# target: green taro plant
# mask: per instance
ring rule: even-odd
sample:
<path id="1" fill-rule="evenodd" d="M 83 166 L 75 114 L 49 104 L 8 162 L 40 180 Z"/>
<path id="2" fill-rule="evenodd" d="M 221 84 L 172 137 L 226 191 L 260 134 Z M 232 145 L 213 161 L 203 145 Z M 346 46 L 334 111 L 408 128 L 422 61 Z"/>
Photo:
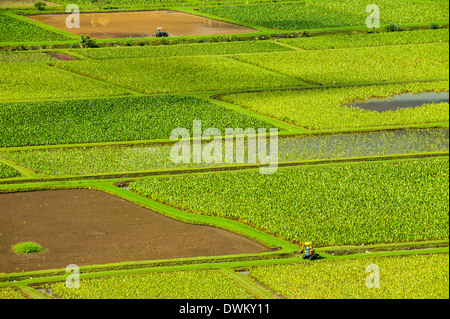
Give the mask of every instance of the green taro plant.
<path id="1" fill-rule="evenodd" d="M 176 56 L 218 55 L 224 54 L 247 53 L 264 52 L 285 51 L 292 50 L 272 42 L 256 41 L 239 41 L 237 42 L 209 43 L 202 43 L 152 46 L 123 47 L 105 48 L 86 50 L 73 50 L 72 52 L 77 53 L 90 58 L 99 60 L 110 59 L 139 58 L 147 58 L 152 57 L 156 58 Z"/>
<path id="2" fill-rule="evenodd" d="M 189 212 L 233 219 L 294 242 L 312 241 L 319 246 L 331 246 L 336 245 L 389 243 L 439 239 L 448 238 L 449 214 L 449 174 L 448 159 L 427 160 L 318 166 L 314 167 L 279 168 L 275 175 L 262 175 L 257 171 L 235 172 L 143 179 L 130 184 L 130 189 L 142 195 L 170 206 Z"/>
<path id="3" fill-rule="evenodd" d="M 0 288 L 0 300 L 9 299 L 28 299 L 20 292 L 21 291 L 17 288 L 5 287 L 7 288 Z"/>
<path id="4" fill-rule="evenodd" d="M 362 47 L 411 44 L 415 44 L 439 42 L 449 42 L 449 33 L 447 29 L 441 29 L 437 30 L 425 30 L 405 31 L 400 33 L 394 32 L 389 33 L 385 32 L 360 33 L 354 34 L 345 34 L 341 35 L 337 34 L 311 37 L 305 38 L 305 37 L 277 40 L 283 43 L 298 47 L 302 49 L 330 49 L 339 48 Z"/>
<path id="5" fill-rule="evenodd" d="M 417 80 L 425 79 L 448 78 L 449 72 L 448 43 L 433 43 L 417 45 L 385 46 L 381 49 L 377 47 L 345 48 L 329 50 L 304 50 L 292 52 L 259 53 L 246 55 L 235 55 L 230 57 L 237 60 L 248 63 L 314 84 L 342 84 L 371 82 Z"/>
<path id="6" fill-rule="evenodd" d="M 350 260 L 332 260 L 313 263 L 302 263 L 253 267 L 247 272 L 250 276 L 282 297 L 290 299 L 433 299 L 449 299 L 449 254 L 445 254 L 432 254 L 407 256 L 375 257 Z M 368 288 L 367 281 L 370 272 L 366 272 L 366 268 L 370 265 L 375 265 L 379 270 L 379 288 Z"/>
<path id="7" fill-rule="evenodd" d="M 15 146 L 81 143 L 136 140 L 161 139 L 169 139 L 172 131 L 177 128 L 192 128 L 193 119 L 201 119 L 204 127 L 216 127 L 222 132 L 228 127 L 245 128 L 274 128 L 269 124 L 262 120 L 238 113 L 213 103 L 190 97 L 171 95 L 149 97 L 126 97 L 106 99 L 90 99 L 47 102 L 5 103 L 0 108 L 0 125 L 5 128 L 0 137 L 0 146 Z M 77 93 L 84 82 L 75 81 L 72 85 L 79 84 L 80 88 L 74 88 Z M 94 84 L 88 92 L 96 92 Z M 61 83 L 65 78 L 58 78 Z M 9 117 L 13 113 L 15 117 Z"/>
<path id="8" fill-rule="evenodd" d="M 0 162 L 0 179 L 17 177 L 20 176 L 20 173 L 15 169 L 10 166 Z"/>
<path id="9" fill-rule="evenodd" d="M 70 73 L 48 65 L 44 62 L 35 62 L 33 63 L 0 63 L 0 101 L 11 100 L 25 100 L 48 99 L 91 97 L 126 95 L 130 94 L 127 90 L 96 81 L 90 78 Z"/>
<path id="10" fill-rule="evenodd" d="M 55 41 L 67 41 L 72 39 L 64 35 L 50 31 L 48 30 L 14 17 L 0 14 L 0 42 L 32 42 Z"/>
<path id="11" fill-rule="evenodd" d="M 219 99 L 245 108 L 260 114 L 276 118 L 285 122 L 309 129 L 333 129 L 382 126 L 389 125 L 402 125 L 422 123 L 445 122 L 449 120 L 449 114 L 448 103 L 427 103 L 413 107 L 381 112 L 349 106 L 356 102 L 366 101 L 377 98 L 387 98 L 404 93 L 449 92 L 449 81 L 440 81 L 438 82 L 425 82 L 362 86 L 336 87 L 302 90 L 279 90 L 229 94 L 220 96 Z"/>
<path id="12" fill-rule="evenodd" d="M 223 273 L 218 271 L 203 270 L 199 271 L 196 270 L 192 271 L 179 271 L 157 272 L 146 274 L 117 276 L 94 279 L 81 280 L 79 289 L 71 289 L 66 287 L 65 282 L 52 283 L 51 287 L 53 294 L 64 299 L 165 299 L 209 299 L 213 298 L 226 299 L 249 299 L 254 298 L 245 289 Z"/>

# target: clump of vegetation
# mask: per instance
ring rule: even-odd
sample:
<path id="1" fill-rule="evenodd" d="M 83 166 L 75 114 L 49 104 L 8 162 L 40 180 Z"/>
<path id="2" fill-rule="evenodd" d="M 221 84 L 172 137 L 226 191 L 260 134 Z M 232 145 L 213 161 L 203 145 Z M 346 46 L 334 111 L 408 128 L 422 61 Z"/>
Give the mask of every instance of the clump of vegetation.
<path id="1" fill-rule="evenodd" d="M 45 8 L 47 5 L 45 2 L 41 1 L 40 1 L 36 3 L 35 2 L 34 7 L 40 11 L 41 11 L 45 10 Z"/>
<path id="2" fill-rule="evenodd" d="M 20 174 L 18 171 L 11 167 L 1 162 L 0 163 L 0 179 L 7 178 L 11 178 L 20 176 Z"/>
<path id="3" fill-rule="evenodd" d="M 36 243 L 32 242 L 22 242 L 12 246 L 13 251 L 18 254 L 29 254 L 43 252 L 44 250 L 44 248 L 40 245 Z"/>
<path id="4" fill-rule="evenodd" d="M 395 32 L 402 31 L 401 26 L 397 24 L 395 24 L 391 22 L 390 21 L 389 25 L 386 26 L 385 29 L 386 32 Z"/>
<path id="5" fill-rule="evenodd" d="M 91 36 L 88 35 L 82 35 L 81 38 L 81 43 L 82 47 L 87 48 L 97 48 L 98 46 L 96 40 L 89 37 Z"/>
<path id="6" fill-rule="evenodd" d="M 434 23 L 432 23 L 429 25 L 429 29 L 431 30 L 435 30 L 440 28 L 439 27 L 438 24 Z"/>
<path id="7" fill-rule="evenodd" d="M 20 289 L 16 288 L 8 287 L 4 288 L 1 288 L 0 291 L 0 299 L 4 300 L 5 299 L 27 299 L 24 294 L 21 293 Z"/>

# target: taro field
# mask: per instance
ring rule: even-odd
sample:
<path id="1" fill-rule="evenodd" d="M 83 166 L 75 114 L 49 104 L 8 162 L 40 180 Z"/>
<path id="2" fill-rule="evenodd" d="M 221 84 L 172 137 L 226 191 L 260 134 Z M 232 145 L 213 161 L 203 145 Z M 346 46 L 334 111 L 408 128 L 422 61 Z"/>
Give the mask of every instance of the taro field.
<path id="1" fill-rule="evenodd" d="M 65 2 L 55 0 L 39 9 L 35 1 L 0 1 L 0 299 L 208 299 L 231 300 L 284 299 L 449 299 L 449 58 L 448 1 L 334 0 L 275 2 L 263 0 L 238 1 L 150 0 L 73 1 L 83 13 L 92 14 L 90 39 L 51 25 L 51 20 L 30 19 L 35 15 L 64 14 Z M 168 37 L 159 37 L 152 28 L 130 36 L 126 19 L 136 11 L 157 10 Z M 169 19 L 174 10 L 205 19 L 209 32 L 187 36 L 176 33 L 177 23 Z M 369 28 L 367 5 L 375 5 L 379 11 L 379 26 Z M 182 314 L 190 309 L 176 306 L 171 311 Z M 230 25 L 247 31 L 227 33 Z M 15 246 L 40 248 L 18 252 Z M 119 22 L 123 30 L 112 37 Z M 266 314 L 268 305 L 257 309 Z"/>

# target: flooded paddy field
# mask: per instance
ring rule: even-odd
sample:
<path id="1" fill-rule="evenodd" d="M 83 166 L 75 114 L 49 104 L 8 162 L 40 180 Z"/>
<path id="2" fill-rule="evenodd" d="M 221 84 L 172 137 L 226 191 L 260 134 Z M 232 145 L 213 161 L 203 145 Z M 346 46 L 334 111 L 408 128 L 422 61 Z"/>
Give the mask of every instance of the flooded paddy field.
<path id="1" fill-rule="evenodd" d="M 279 162 L 291 161 L 321 159 L 342 158 L 377 156 L 384 156 L 400 154 L 407 154 L 449 151 L 449 131 L 445 129 L 432 129 L 430 130 L 407 130 L 372 132 L 367 132 L 351 134 L 341 134 L 308 136 L 302 137 L 298 136 L 280 139 L 279 148 Z"/>
<path id="2" fill-rule="evenodd" d="M 92 38 L 99 39 L 126 38 L 143 38 L 156 36 L 157 28 L 162 27 L 169 36 L 186 36 L 209 35 L 258 32 L 255 30 L 190 14 L 175 11 L 163 10 L 155 11 L 121 12 L 107 12 L 85 13 L 80 13 L 80 28 L 69 28 L 65 25 L 68 14 L 46 14 L 29 16 L 29 18 L 34 20 L 77 35 L 88 35 Z"/>
<path id="3" fill-rule="evenodd" d="M 170 144 L 148 144 L 124 146 L 111 146 L 83 147 L 5 152 L 0 153 L 0 158 L 11 160 L 18 164 L 46 175 L 82 175 L 121 172 L 203 167 L 222 166 L 228 165 L 224 159 L 219 163 L 214 162 L 210 163 L 201 162 L 175 163 L 171 158 L 171 151 L 174 143 Z M 449 131 L 445 129 L 427 129 L 425 130 L 411 130 L 368 132 L 347 134 L 311 135 L 280 136 L 278 140 L 277 154 L 271 154 L 269 141 L 267 141 L 267 154 L 277 156 L 279 162 L 288 162 L 329 159 L 335 158 L 339 159 L 359 157 L 381 156 L 438 152 L 445 152 L 449 150 Z M 248 164 L 249 144 L 244 142 L 244 162 Z M 222 143 L 222 156 L 225 156 L 225 143 Z M 233 156 L 236 156 L 236 144 L 234 144 Z"/>

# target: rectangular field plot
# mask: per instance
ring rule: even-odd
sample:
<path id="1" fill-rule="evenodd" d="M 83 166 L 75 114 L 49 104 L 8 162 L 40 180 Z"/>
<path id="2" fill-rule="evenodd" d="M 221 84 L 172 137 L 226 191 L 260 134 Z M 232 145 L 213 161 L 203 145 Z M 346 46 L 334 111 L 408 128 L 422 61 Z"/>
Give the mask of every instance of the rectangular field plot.
<path id="1" fill-rule="evenodd" d="M 218 105 L 191 97 L 169 96 L 160 96 L 156 97 L 130 97 L 102 99 L 45 102 L 9 103 L 0 104 L 0 126 L 5 129 L 0 136 L 0 145 L 5 147 L 35 145 L 64 144 L 136 140 L 169 138 L 172 131 L 177 128 L 184 128 L 192 132 L 193 120 L 201 120 L 204 128 L 214 127 L 223 132 L 228 127 L 245 129 L 250 128 L 272 128 L 273 126 L 261 120 L 235 112 Z"/>
<path id="2" fill-rule="evenodd" d="M 48 176 L 102 174 L 111 173 L 171 169 L 236 165 L 236 162 L 226 163 L 224 157 L 226 153 L 225 145 L 222 145 L 222 162 L 207 163 L 203 160 L 199 163 L 195 163 L 192 158 L 190 163 L 175 163 L 171 158 L 171 150 L 174 144 L 154 144 L 152 145 L 84 147 L 6 152 L 0 152 L 0 158 L 11 160 L 23 166 Z M 288 162 L 310 160 L 407 154 L 438 152 L 445 152 L 449 150 L 449 135 L 448 130 L 439 129 L 435 130 L 421 130 L 328 135 L 306 136 L 280 137 L 278 141 L 277 157 L 279 162 Z M 245 143 L 245 163 L 248 163 L 248 143 Z M 270 145 L 267 145 L 267 153 L 270 154 Z M 235 146 L 232 158 L 236 158 Z"/>
<path id="3" fill-rule="evenodd" d="M 236 34 L 256 32 L 256 30 L 229 23 L 222 21 L 217 21 L 200 16 L 179 11 L 163 10 L 146 10 L 148 11 L 112 12 L 82 12 L 79 16 L 79 28 L 68 28 L 66 24 L 67 14 L 46 14 L 32 15 L 29 18 L 39 22 L 79 36 L 89 34 L 92 38 L 97 39 L 130 38 L 146 38 L 155 36 L 158 27 L 163 26 L 169 36 L 192 36 L 207 35 Z"/>
<path id="4" fill-rule="evenodd" d="M 402 93 L 445 92 L 449 92 L 449 82 L 445 81 L 433 82 L 395 84 L 318 89 L 269 91 L 241 93 L 220 96 L 221 100 L 238 105 L 257 113 L 278 119 L 291 124 L 310 129 L 333 129 L 382 126 L 389 125 L 402 125 L 422 123 L 445 122 L 449 120 L 449 114 L 448 103 L 420 103 L 414 107 L 401 108 L 386 112 L 379 112 L 375 110 L 368 110 L 349 106 L 356 101 L 366 101 L 372 98 L 380 98 L 396 96 Z"/>
<path id="5" fill-rule="evenodd" d="M 128 95 L 128 91 L 84 77 L 51 67 L 44 63 L 0 63 L 0 101 L 11 100 L 55 99 L 58 98 L 75 98 L 86 97 Z"/>
<path id="6" fill-rule="evenodd" d="M 251 268 L 247 274 L 258 280 L 258 282 L 269 288 L 277 294 L 289 299 L 449 299 L 449 293 L 448 279 L 449 275 L 449 254 L 440 254 L 405 256 L 377 257 L 349 260 L 323 261 L 311 263 L 301 263 L 285 265 L 262 266 Z M 379 288 L 369 289 L 366 284 L 366 280 L 370 273 L 365 270 L 370 265 L 375 265 L 380 270 Z M 369 282 L 374 283 L 373 279 Z"/>
<path id="7" fill-rule="evenodd" d="M 98 48 L 94 49 L 74 50 L 70 51 L 84 56 L 90 58 L 103 60 L 104 59 L 141 58 L 156 58 L 160 57 L 181 56 L 212 55 L 243 53 L 265 52 L 286 51 L 291 49 L 276 44 L 272 42 L 250 41 L 243 41 L 239 42 L 208 43 L 194 44 L 185 44 L 164 46 L 164 45 L 155 46 L 135 47 Z"/>
<path id="8" fill-rule="evenodd" d="M 287 240 L 295 242 L 311 241 L 318 246 L 330 246 L 334 245 L 390 243 L 448 238 L 449 211 L 449 166 L 448 159 L 431 160 L 356 164 L 351 165 L 280 169 L 275 174 L 263 175 L 258 171 L 254 171 L 143 179 L 130 184 L 130 189 L 150 198 L 186 211 L 234 219 L 241 221 Z M 207 189 L 209 196 L 204 196 Z"/>
<path id="9" fill-rule="evenodd" d="M 372 1 L 362 0 L 328 0 L 313 3 L 316 5 L 325 8 L 357 14 L 361 14 L 367 16 L 365 12 L 367 5 L 372 4 L 378 5 L 383 22 L 384 21 L 396 23 L 419 23 L 445 21 L 449 20 L 449 1 L 407 1 L 385 0 L 376 0 Z"/>
<path id="10" fill-rule="evenodd" d="M 295 30 L 336 27 L 365 25 L 365 11 L 360 12 L 363 14 L 356 14 L 319 7 L 312 4 L 297 3 L 295 4 L 269 4 L 242 6 L 225 6 L 201 8 L 200 11 L 217 16 L 228 18 L 235 20 L 249 23 L 273 29 L 284 30 Z"/>
<path id="11" fill-rule="evenodd" d="M 277 41 L 304 49 L 331 49 L 336 48 L 365 47 L 392 45 L 415 44 L 441 42 L 449 42 L 449 33 L 448 29 L 438 29 L 436 30 L 421 30 L 397 32 L 390 32 L 351 34 L 340 35 L 338 34 L 310 37 L 280 39 Z"/>
<path id="12" fill-rule="evenodd" d="M 44 53 L 40 52 L 0 52 L 0 63 L 5 62 L 45 62 L 58 61 L 58 59 L 49 55 L 49 54 Z"/>
<path id="13" fill-rule="evenodd" d="M 267 53 L 233 56 L 234 59 L 252 64 L 315 84 L 332 84 L 369 82 L 447 78 L 449 74 L 449 60 L 448 56 L 449 50 L 448 43 L 435 43 L 431 44 L 375 47 L 325 50 Z"/>
<path id="14" fill-rule="evenodd" d="M 300 81 L 281 74 L 271 72 L 222 57 L 208 56 L 197 56 L 193 57 L 167 57 L 163 61 L 157 58 L 149 58 L 106 60 L 97 61 L 87 60 L 56 63 L 57 67 L 80 73 L 118 85 L 144 93 L 160 93 L 191 92 L 212 91 L 249 88 L 289 86 L 302 84 Z"/>
<path id="15" fill-rule="evenodd" d="M 296 30 L 358 26 L 365 26 L 367 17 L 366 8 L 368 4 L 377 4 L 380 10 L 381 25 L 385 25 L 391 22 L 396 23 L 420 23 L 444 21 L 449 21 L 449 6 L 448 1 L 422 2 L 382 0 L 377 1 L 357 0 L 342 0 L 338 1 L 330 0 L 328 1 L 316 1 L 308 3 L 278 4 L 271 4 L 223 6 L 200 8 L 200 11 L 214 15 L 254 24 L 273 29 L 284 30 Z"/>
<path id="16" fill-rule="evenodd" d="M 21 20 L 10 16 L 0 14 L 0 44 L 3 42 L 33 42 L 56 41 L 61 41 L 74 40 L 64 35 L 47 30 L 38 26 Z"/>
<path id="17" fill-rule="evenodd" d="M 250 299 L 255 298 L 236 282 L 220 271 L 206 270 L 192 271 L 158 272 L 146 274 L 117 276 L 97 279 L 80 280 L 80 289 L 70 289 L 66 287 L 65 282 L 57 283 L 52 284 L 50 288 L 53 295 L 61 297 L 63 299 Z"/>

